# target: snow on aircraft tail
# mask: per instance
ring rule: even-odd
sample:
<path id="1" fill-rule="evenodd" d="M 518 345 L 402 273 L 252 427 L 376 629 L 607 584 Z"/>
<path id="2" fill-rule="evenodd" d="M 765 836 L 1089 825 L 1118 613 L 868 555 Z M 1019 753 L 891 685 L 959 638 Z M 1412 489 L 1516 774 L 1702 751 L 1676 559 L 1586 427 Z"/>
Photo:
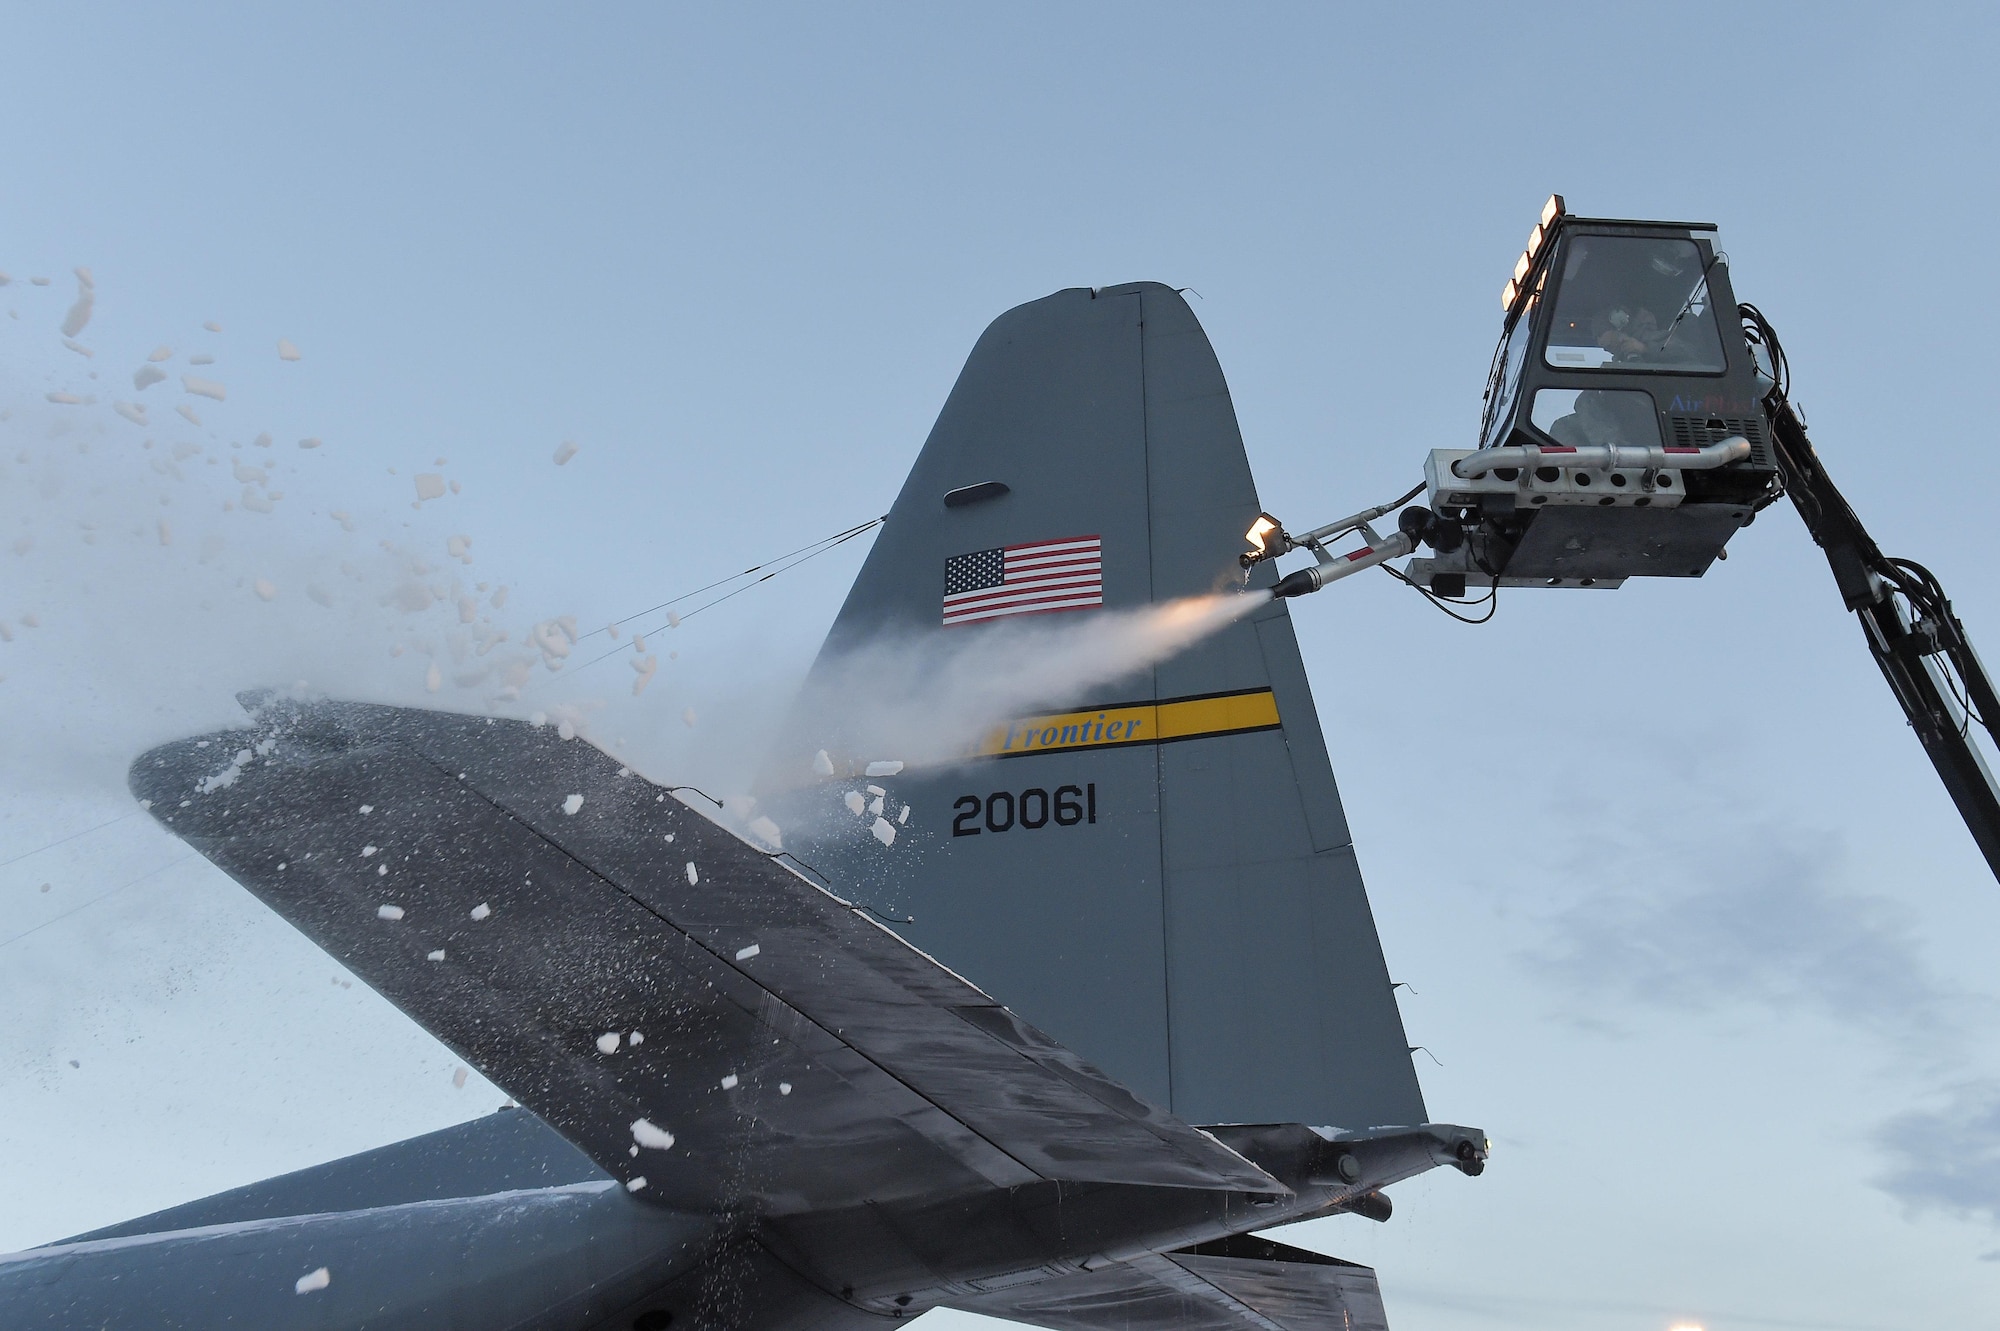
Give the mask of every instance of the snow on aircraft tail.
<path id="1" fill-rule="evenodd" d="M 1419 1124 L 1425 1110 L 1287 609 L 1282 601 L 1191 602 L 1187 611 L 1230 623 L 1173 656 L 1132 643 L 1171 616 L 1145 610 L 1241 587 L 1235 557 L 1260 506 L 1220 365 L 1190 308 L 1170 287 L 1145 283 L 1059 292 L 1001 315 L 977 343 L 813 667 L 790 736 L 763 776 L 764 797 L 789 849 L 848 896 L 899 919 L 898 932 L 1118 1079 L 1191 1123 Z M 855 729 L 855 716 L 901 709 L 904 738 L 932 721 L 931 662 L 962 670 L 988 663 L 983 697 L 1035 700 L 982 723 L 941 762 Z M 1124 670 L 1120 650 L 1147 665 Z M 918 664 L 899 674 L 894 652 Z"/>

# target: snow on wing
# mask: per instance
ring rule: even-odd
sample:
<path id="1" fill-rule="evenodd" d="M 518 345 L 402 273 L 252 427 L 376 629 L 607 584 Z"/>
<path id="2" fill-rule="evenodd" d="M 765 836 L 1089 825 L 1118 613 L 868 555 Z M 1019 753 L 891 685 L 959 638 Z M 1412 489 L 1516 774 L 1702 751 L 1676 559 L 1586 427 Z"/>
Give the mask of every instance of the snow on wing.
<path id="1" fill-rule="evenodd" d="M 1273 1194 L 1285 1190 L 1238 1155 L 1121 1088 L 880 927 L 592 749 L 520 723 L 381 707 L 260 702 L 257 729 L 224 738 L 224 750 L 276 742 L 229 790 L 182 807 L 213 749 L 182 740 L 140 756 L 131 787 L 176 832 L 621 1180 L 646 1175 L 648 1202 L 704 1207 L 731 1196 L 773 1215 L 835 1207 L 857 1197 L 941 1200 L 1051 1179 Z M 365 832 L 405 888 L 408 922 L 384 929 L 373 860 L 357 860 L 363 802 L 374 805 Z M 652 852 L 669 830 L 700 855 L 699 886 Z M 596 1037 L 613 1026 L 661 1032 L 615 1060 L 597 1054 Z M 633 1158 L 630 1124 L 643 1117 L 674 1134 L 674 1149 Z M 581 792 L 598 818 L 563 817 L 559 793 Z M 734 1163 L 749 1156 L 768 1163 L 746 1180 Z M 491 901 L 491 919 L 474 924 L 472 907 Z M 733 960 L 753 940 L 763 944 L 756 958 Z M 715 1089 L 732 1072 L 740 1088 Z"/>

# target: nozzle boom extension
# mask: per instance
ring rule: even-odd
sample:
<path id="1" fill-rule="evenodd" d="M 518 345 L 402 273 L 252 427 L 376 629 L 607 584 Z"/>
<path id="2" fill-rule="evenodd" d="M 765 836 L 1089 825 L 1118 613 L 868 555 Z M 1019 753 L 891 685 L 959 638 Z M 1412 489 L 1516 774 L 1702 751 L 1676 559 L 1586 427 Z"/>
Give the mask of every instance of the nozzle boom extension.
<path id="1" fill-rule="evenodd" d="M 1296 571 L 1281 579 L 1273 589 L 1273 596 L 1294 597 L 1316 592 L 1332 582 L 1412 553 L 1416 542 L 1409 533 L 1400 530 L 1376 544 L 1336 557 L 1322 555 L 1321 562 Z"/>

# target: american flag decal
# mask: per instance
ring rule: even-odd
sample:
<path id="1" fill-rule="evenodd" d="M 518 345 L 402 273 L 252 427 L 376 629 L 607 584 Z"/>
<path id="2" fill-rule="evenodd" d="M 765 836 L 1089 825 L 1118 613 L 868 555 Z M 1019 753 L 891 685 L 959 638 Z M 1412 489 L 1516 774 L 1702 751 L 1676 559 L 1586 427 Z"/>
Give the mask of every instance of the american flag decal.
<path id="1" fill-rule="evenodd" d="M 943 624 L 948 626 L 1018 615 L 1083 609 L 1102 605 L 1101 539 L 1095 535 L 1021 544 L 967 553 L 947 559 L 942 611 Z"/>

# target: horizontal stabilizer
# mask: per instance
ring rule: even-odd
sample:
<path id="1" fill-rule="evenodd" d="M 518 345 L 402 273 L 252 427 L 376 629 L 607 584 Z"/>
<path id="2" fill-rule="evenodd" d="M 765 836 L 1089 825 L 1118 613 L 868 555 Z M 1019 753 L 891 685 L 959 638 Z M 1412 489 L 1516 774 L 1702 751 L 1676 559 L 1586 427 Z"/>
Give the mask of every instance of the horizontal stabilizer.
<path id="1" fill-rule="evenodd" d="M 63 1240 L 74 1243 L 270 1220 L 293 1216 L 381 1209 L 427 1202 L 525 1192 L 607 1181 L 607 1176 L 565 1139 L 529 1113 L 511 1108 L 361 1153 L 253 1183 Z"/>
<path id="2" fill-rule="evenodd" d="M 955 1307 L 1062 1331 L 1387 1331 L 1387 1321 L 1373 1269 L 1245 1234 L 1173 1252 L 1143 1258 L 1018 1289 L 954 1300 Z"/>
<path id="3" fill-rule="evenodd" d="M 156 817 L 646 1200 L 687 1207 L 746 1206 L 774 1215 L 893 1200 L 933 1200 L 1044 1181 L 1117 1183 L 1274 1194 L 1286 1189 L 1227 1147 L 1138 1099 L 882 927 L 588 745 L 521 722 L 360 705 L 262 705 L 255 728 L 161 746 L 135 762 L 130 783 Z"/>

